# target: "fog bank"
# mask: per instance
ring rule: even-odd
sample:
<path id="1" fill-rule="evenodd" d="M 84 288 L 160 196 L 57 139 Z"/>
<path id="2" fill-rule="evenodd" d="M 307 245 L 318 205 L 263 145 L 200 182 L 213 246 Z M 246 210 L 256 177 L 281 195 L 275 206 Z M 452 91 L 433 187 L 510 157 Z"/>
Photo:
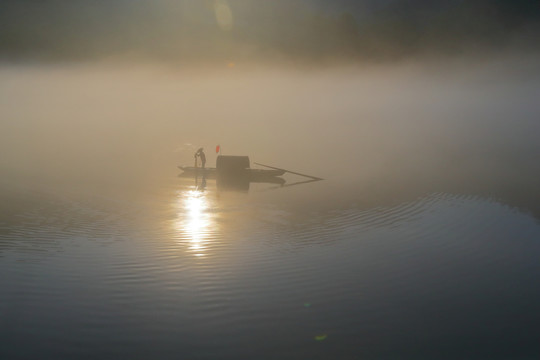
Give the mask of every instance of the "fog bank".
<path id="1" fill-rule="evenodd" d="M 277 68 L 202 70 L 151 66 L 117 67 L 94 65 L 50 66 L 3 66 L 0 72 L 0 153 L 0 168 L 4 175 L 67 186 L 93 186 L 97 192 L 106 186 L 117 190 L 128 185 L 143 184 L 157 178 L 178 175 L 177 164 L 192 164 L 194 151 L 202 145 L 206 150 L 210 167 L 215 161 L 214 147 L 220 143 L 224 154 L 249 155 L 251 160 L 312 174 L 328 179 L 335 191 L 330 197 L 351 202 L 371 196 L 380 189 L 378 196 L 398 197 L 400 189 L 415 187 L 420 193 L 441 191 L 484 192 L 489 196 L 502 196 L 501 189 L 510 187 L 512 195 L 522 188 L 521 198 L 538 208 L 535 182 L 540 174 L 537 161 L 540 151 L 537 139 L 540 109 L 537 100 L 540 84 L 535 76 L 538 72 L 536 59 L 506 58 L 491 62 L 406 63 L 390 66 L 351 67 L 306 71 Z"/>

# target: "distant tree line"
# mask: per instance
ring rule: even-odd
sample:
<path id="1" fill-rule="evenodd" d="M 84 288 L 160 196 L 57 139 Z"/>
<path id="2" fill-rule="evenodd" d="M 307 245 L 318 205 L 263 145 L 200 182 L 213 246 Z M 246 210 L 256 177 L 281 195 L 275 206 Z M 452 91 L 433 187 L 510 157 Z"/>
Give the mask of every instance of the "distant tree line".
<path id="1" fill-rule="evenodd" d="M 512 47 L 538 48 L 540 29 L 540 1 L 464 0 L 429 1 L 425 0 L 397 0 L 385 2 L 385 7 L 372 0 L 356 5 L 347 0 L 336 0 L 332 5 L 316 6 L 317 2 L 276 0 L 270 1 L 228 0 L 235 23 L 229 32 L 217 27 L 212 1 L 186 0 L 180 3 L 163 0 L 130 2 L 118 0 L 104 1 L 87 1 L 83 0 L 59 1 L 4 0 L 0 4 L 0 59 L 7 60 L 29 59 L 50 61 L 61 60 L 84 60 L 109 57 L 155 59 L 166 61 L 227 61 L 231 60 L 270 61 L 281 59 L 308 61 L 322 61 L 330 59 L 357 61 L 412 56 L 424 52 L 448 54 L 487 49 L 497 50 Z"/>

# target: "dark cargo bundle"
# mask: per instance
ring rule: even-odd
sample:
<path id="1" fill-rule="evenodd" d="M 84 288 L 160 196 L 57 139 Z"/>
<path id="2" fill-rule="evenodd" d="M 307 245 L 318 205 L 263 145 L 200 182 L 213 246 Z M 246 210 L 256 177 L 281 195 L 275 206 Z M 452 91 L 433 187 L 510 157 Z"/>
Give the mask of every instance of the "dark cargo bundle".
<path id="1" fill-rule="evenodd" d="M 248 156 L 227 156 L 221 155 L 217 157 L 216 163 L 216 167 L 219 173 L 231 173 L 236 172 L 250 168 L 250 162 Z"/>

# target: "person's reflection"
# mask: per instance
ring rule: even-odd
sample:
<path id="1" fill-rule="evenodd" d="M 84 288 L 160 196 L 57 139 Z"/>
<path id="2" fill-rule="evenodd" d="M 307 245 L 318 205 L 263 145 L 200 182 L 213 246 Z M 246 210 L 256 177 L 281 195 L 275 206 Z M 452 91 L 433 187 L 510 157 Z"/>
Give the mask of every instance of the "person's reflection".
<path id="1" fill-rule="evenodd" d="M 206 173 L 204 169 L 202 171 L 202 179 L 200 184 L 198 184 L 198 179 L 196 176 L 196 187 L 197 191 L 204 192 L 206 188 L 207 183 L 206 182 Z"/>

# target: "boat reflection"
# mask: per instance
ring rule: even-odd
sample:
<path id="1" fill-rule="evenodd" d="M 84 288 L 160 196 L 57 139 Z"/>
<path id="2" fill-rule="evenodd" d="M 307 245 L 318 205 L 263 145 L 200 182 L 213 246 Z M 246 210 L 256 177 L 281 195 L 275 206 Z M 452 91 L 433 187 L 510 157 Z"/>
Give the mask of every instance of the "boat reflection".
<path id="1" fill-rule="evenodd" d="M 275 177 L 257 181 L 241 177 L 218 177 L 216 180 L 216 187 L 219 192 L 226 191 L 230 191 L 249 192 L 251 182 L 252 183 L 276 184 L 282 187 L 285 183 L 285 179 L 279 177 Z"/>
<path id="2" fill-rule="evenodd" d="M 191 178 L 195 179 L 195 188 L 200 191 L 204 191 L 207 185 L 206 180 L 208 179 L 215 180 L 216 188 L 218 192 L 228 191 L 247 192 L 250 190 L 250 184 L 255 183 L 271 184 L 281 186 L 285 186 L 286 180 L 280 177 L 275 176 L 271 177 L 264 177 L 258 178 L 243 176 L 220 176 L 214 172 L 203 169 L 199 169 L 198 171 L 192 173 L 190 172 L 184 172 L 178 176 L 182 178 Z"/>

